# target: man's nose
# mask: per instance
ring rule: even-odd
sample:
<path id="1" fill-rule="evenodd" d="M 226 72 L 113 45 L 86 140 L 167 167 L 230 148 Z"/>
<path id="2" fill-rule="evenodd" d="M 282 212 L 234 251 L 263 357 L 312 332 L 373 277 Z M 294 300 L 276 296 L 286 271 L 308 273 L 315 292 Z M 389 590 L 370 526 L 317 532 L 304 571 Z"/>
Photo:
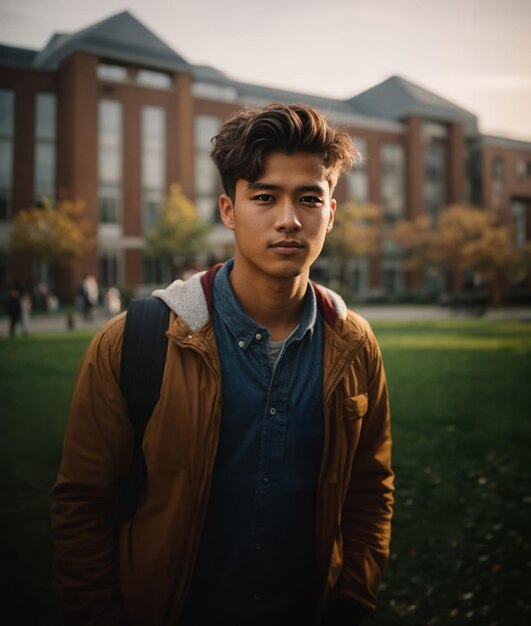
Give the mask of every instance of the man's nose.
<path id="1" fill-rule="evenodd" d="M 296 205 L 289 199 L 278 203 L 277 208 L 276 221 L 275 226 L 277 230 L 297 231 L 301 229 L 302 225 L 298 213 Z"/>

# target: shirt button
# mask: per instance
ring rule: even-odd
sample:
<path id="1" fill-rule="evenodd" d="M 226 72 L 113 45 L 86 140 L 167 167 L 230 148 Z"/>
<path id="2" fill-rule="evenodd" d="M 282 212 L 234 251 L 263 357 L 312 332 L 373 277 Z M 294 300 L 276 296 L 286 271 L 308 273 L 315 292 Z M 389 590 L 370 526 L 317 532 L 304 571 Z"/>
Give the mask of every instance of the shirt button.
<path id="1" fill-rule="evenodd" d="M 263 477 L 262 480 L 263 484 L 268 484 L 269 482 L 269 478 L 267 477 Z"/>
<path id="2" fill-rule="evenodd" d="M 245 346 L 245 342 L 243 341 L 239 341 L 238 343 L 239 347 L 243 349 Z"/>
<path id="3" fill-rule="evenodd" d="M 261 598 L 261 594 L 259 592 L 255 592 L 254 594 L 253 592 L 253 596 L 254 600 L 259 601 Z"/>
<path id="4" fill-rule="evenodd" d="M 255 547 L 256 551 L 260 551 L 262 547 L 260 543 L 258 541 L 255 545 Z"/>
<path id="5" fill-rule="evenodd" d="M 271 410 L 269 411 L 271 415 L 275 415 L 276 413 L 276 408 L 273 407 L 269 409 Z"/>
<path id="6" fill-rule="evenodd" d="M 193 337 L 194 336 L 190 334 L 188 335 L 187 336 L 188 339 L 192 339 Z"/>
<path id="7" fill-rule="evenodd" d="M 262 335 L 261 333 L 257 333 L 255 336 L 256 340 L 259 341 L 262 339 Z"/>

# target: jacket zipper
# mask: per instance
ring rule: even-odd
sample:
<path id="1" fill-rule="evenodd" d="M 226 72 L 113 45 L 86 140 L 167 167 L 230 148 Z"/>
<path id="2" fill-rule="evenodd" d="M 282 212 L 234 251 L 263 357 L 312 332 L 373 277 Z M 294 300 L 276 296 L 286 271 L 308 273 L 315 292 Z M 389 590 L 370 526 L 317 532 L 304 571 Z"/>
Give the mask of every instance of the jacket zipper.
<path id="1" fill-rule="evenodd" d="M 210 482 L 207 477 L 212 475 L 213 467 L 216 455 L 219 438 L 219 432 L 217 437 L 215 437 L 212 449 L 208 459 L 206 470 L 204 493 L 200 500 L 197 509 L 197 519 L 196 530 L 192 539 L 192 551 L 191 566 L 189 569 L 188 579 L 183 589 L 180 609 L 182 610 L 186 596 L 188 592 L 194 568 L 205 518 L 210 488 Z M 207 350 L 191 343 L 186 343 L 171 335 L 168 335 L 169 340 L 181 349 L 191 349 L 198 353 L 206 364 L 216 381 L 218 388 L 218 399 L 221 391 L 221 382 L 219 373 L 214 366 Z M 216 406 L 220 403 L 217 401 Z"/>
<path id="2" fill-rule="evenodd" d="M 323 465 L 321 465 L 319 477 L 317 496 L 316 525 L 316 543 L 318 548 L 319 544 L 323 545 L 323 540 L 327 542 L 326 549 L 326 553 L 323 547 L 321 554 L 327 556 L 323 563 L 326 567 L 326 571 L 323 571 L 324 577 L 323 584 L 324 582 L 320 604 L 321 610 L 325 606 L 330 590 L 328 587 L 328 579 L 333 541 L 333 537 L 330 538 L 332 542 L 329 546 L 329 537 L 320 537 L 321 541 L 317 541 L 318 537 L 317 527 L 323 526 L 319 524 L 319 517 L 318 513 L 320 509 L 319 505 L 322 499 L 323 485 Z M 366 339 L 363 338 L 348 352 L 344 358 L 344 364 L 338 372 L 329 388 L 325 397 L 323 406 L 324 412 L 324 440 L 330 447 L 329 421 L 326 417 L 330 400 L 349 367 L 354 357 L 364 345 Z M 323 528 L 319 528 L 322 536 Z"/>

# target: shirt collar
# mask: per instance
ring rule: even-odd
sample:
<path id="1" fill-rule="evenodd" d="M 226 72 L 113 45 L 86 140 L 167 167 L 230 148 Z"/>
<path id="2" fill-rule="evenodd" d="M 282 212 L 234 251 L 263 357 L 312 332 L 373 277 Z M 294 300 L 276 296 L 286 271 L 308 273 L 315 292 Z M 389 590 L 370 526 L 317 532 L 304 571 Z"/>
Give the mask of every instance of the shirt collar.
<path id="1" fill-rule="evenodd" d="M 231 259 L 223 265 L 214 278 L 213 293 L 213 302 L 215 311 L 222 318 L 241 348 L 246 349 L 258 334 L 265 339 L 269 339 L 269 331 L 258 324 L 247 315 L 241 307 L 232 289 L 229 278 L 235 259 Z M 317 301 L 313 285 L 309 282 L 305 296 L 299 324 L 290 338 L 290 342 L 302 339 L 307 332 L 313 334 L 317 320 Z"/>

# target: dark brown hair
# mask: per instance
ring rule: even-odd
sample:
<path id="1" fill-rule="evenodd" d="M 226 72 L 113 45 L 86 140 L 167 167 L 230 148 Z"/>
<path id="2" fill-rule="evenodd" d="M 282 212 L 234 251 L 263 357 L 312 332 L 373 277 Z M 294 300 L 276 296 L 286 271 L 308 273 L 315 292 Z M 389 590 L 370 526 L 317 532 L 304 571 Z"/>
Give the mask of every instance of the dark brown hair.
<path id="1" fill-rule="evenodd" d="M 211 155 L 219 171 L 225 192 L 234 202 L 236 182 L 241 179 L 253 182 L 257 180 L 263 171 L 264 160 L 271 152 L 278 152 L 290 155 L 300 151 L 317 155 L 322 159 L 331 188 L 335 187 L 340 173 L 349 171 L 353 164 L 361 161 L 360 154 L 354 146 L 348 132 L 344 129 L 331 126 L 325 116 L 310 106 L 302 104 L 286 105 L 276 103 L 263 109 L 247 108 L 236 113 L 222 125 L 219 132 L 212 140 L 213 148 Z"/>

